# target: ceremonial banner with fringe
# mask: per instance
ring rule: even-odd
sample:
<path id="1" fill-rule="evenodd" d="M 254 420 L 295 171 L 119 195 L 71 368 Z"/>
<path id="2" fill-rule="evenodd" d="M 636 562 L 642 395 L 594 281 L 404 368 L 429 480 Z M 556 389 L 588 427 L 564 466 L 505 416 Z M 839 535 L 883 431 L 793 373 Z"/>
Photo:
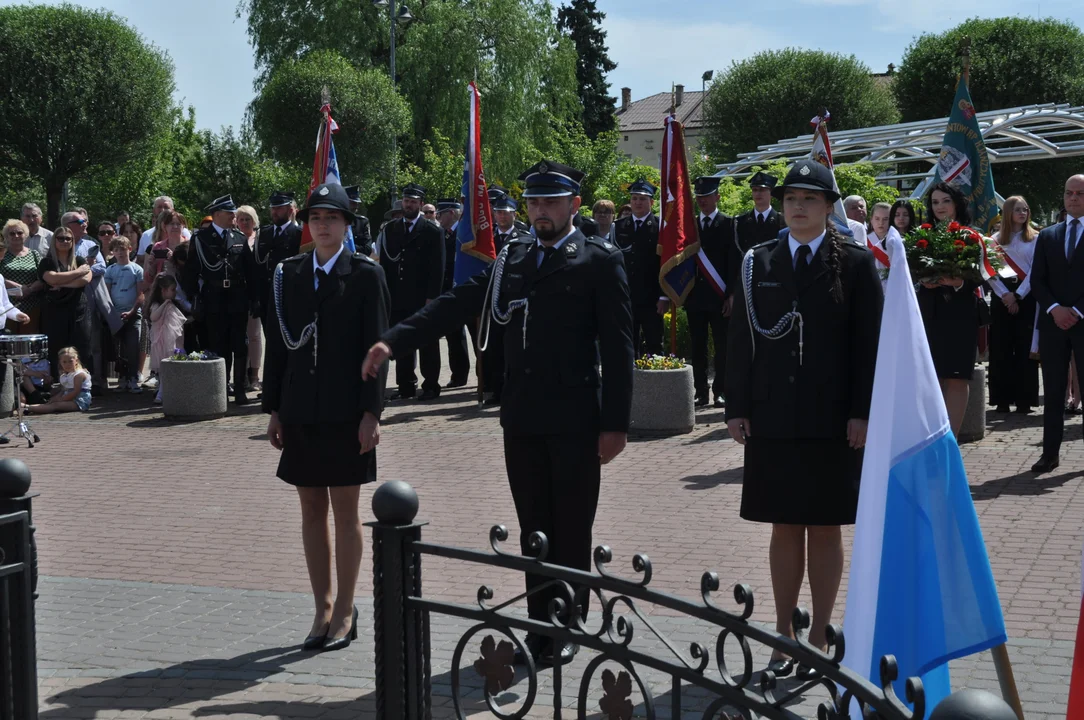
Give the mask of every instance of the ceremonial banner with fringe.
<path id="1" fill-rule="evenodd" d="M 332 136 L 340 129 L 331 116 L 331 109 L 329 104 L 324 104 L 320 110 L 323 116 L 318 132 L 312 177 L 306 200 L 315 188 L 322 184 L 341 184 L 340 174 Z M 301 252 L 311 251 L 314 245 L 309 227 L 304 223 L 302 230 Z M 352 228 L 348 227 L 344 245 L 351 254 L 355 251 Z"/>
<path id="2" fill-rule="evenodd" d="M 472 81 L 469 85 L 470 111 L 469 130 L 466 149 L 462 187 L 461 191 L 464 203 L 462 220 L 458 225 L 457 230 L 454 284 L 459 285 L 485 270 L 488 265 L 494 261 L 496 256 L 492 214 L 482 163 L 480 97 L 476 84 Z"/>
<path id="3" fill-rule="evenodd" d="M 676 306 L 682 306 L 695 281 L 697 257 L 701 253 L 696 219 L 687 165 L 683 127 L 672 114 L 665 121 L 662 161 L 662 182 L 660 222 L 658 253 L 661 257 L 660 282 L 663 291 Z M 721 278 L 716 271 L 715 276 L 722 282 Z"/>

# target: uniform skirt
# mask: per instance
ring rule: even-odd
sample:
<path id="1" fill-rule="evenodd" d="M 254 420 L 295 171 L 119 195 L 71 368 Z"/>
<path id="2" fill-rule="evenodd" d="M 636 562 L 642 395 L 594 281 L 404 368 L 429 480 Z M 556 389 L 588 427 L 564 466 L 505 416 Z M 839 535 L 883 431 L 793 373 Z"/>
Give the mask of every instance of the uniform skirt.
<path id="1" fill-rule="evenodd" d="M 283 446 L 277 471 L 277 477 L 294 486 L 307 487 L 330 487 L 355 486 L 376 481 L 376 450 L 361 455 L 358 437 L 358 422 L 345 423 L 305 424 L 283 424 Z"/>
<path id="2" fill-rule="evenodd" d="M 971 379 L 977 358 L 977 342 L 980 319 L 979 302 L 986 303 L 977 298 L 971 284 L 958 291 L 942 287 L 931 289 L 920 286 L 917 292 L 918 302 L 937 377 L 941 379 Z"/>
<path id="3" fill-rule="evenodd" d="M 745 445 L 743 486 L 740 515 L 743 519 L 762 523 L 826 526 L 834 526 L 855 524 L 863 451 L 851 448 L 846 440 L 804 440 L 760 439 L 752 436 Z"/>

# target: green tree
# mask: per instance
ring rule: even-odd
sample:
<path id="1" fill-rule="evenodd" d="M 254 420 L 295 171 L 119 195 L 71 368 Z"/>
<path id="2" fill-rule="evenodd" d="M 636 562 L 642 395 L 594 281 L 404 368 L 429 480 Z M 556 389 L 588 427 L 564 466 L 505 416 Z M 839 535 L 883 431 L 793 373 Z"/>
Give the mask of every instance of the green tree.
<path id="1" fill-rule="evenodd" d="M 1004 17 L 993 19 L 971 19 L 944 33 L 922 35 L 913 42 L 905 53 L 892 88 L 903 120 L 907 122 L 948 116 L 961 66 L 959 54 L 964 36 L 971 39 L 969 91 L 978 112 L 1042 103 L 1084 104 L 1084 33 L 1073 23 L 1051 19 L 1038 20 L 1020 17 Z M 993 164 L 995 188 L 1004 196 L 1023 192 L 1034 209 L 1051 210 L 1060 207 L 1061 185 L 1080 165 L 1075 160 L 1064 159 Z"/>
<path id="2" fill-rule="evenodd" d="M 704 119 L 707 126 L 706 138 L 709 154 L 723 162 L 732 161 L 739 152 L 754 150 L 760 145 L 811 132 L 808 120 L 826 106 L 832 113 L 832 129 L 842 130 L 894 123 L 898 117 L 890 93 L 874 81 L 867 66 L 852 56 L 789 48 L 778 51 L 765 51 L 743 61 L 735 62 L 709 86 L 704 105 Z"/>
<path id="3" fill-rule="evenodd" d="M 581 121 L 587 136 L 593 139 L 603 132 L 615 129 L 615 100 L 609 93 L 610 84 L 605 79 L 606 74 L 618 66 L 608 56 L 605 40 L 607 34 L 600 26 L 606 15 L 597 9 L 595 0 L 571 0 L 569 5 L 561 7 L 558 12 L 558 27 L 571 38 L 578 55 L 576 73 L 582 110 Z"/>
<path id="4" fill-rule="evenodd" d="M 344 182 L 361 185 L 363 199 L 373 199 L 386 187 L 391 176 L 392 139 L 406 132 L 409 126 L 410 109 L 393 88 L 387 75 L 375 69 L 358 69 L 340 55 L 326 50 L 311 53 L 299 60 L 284 62 L 277 67 L 252 104 L 250 110 L 251 123 L 261 146 L 271 158 L 287 167 L 311 167 L 315 135 L 319 125 L 322 87 L 330 91 L 333 115 L 340 128 L 335 137 L 335 147 Z"/>
<path id="5" fill-rule="evenodd" d="M 575 47 L 557 32 L 554 9 L 548 0 L 432 0 L 409 4 L 418 22 L 397 30 L 397 87 L 411 108 L 411 132 L 404 135 L 401 164 L 419 166 L 425 152 L 424 139 L 435 145 L 437 130 L 456 148 L 464 144 L 468 123 L 467 82 L 476 78 L 482 95 L 484 159 L 487 171 L 494 176 L 513 177 L 538 158 L 539 149 L 549 143 L 554 123 L 580 117 L 577 92 Z M 249 13 L 248 29 L 261 73 L 257 86 L 270 84 L 279 66 L 298 63 L 317 50 L 333 51 L 364 73 L 369 67 L 387 75 L 389 32 L 386 11 L 355 0 L 242 0 L 241 8 Z M 289 100 L 294 120 L 315 113 L 320 101 L 302 98 Z M 314 77 L 315 95 L 318 99 L 320 80 Z M 337 62 L 330 62 L 331 73 L 339 72 Z M 349 131 L 345 120 L 339 137 Z M 332 91 L 333 108 L 340 103 Z"/>
<path id="6" fill-rule="evenodd" d="M 423 152 L 420 164 L 410 164 L 403 169 L 401 181 L 418 183 L 427 189 L 427 197 L 433 200 L 443 197 L 460 197 L 462 190 L 462 183 L 464 164 L 464 147 L 453 147 L 448 139 L 439 130 L 434 132 L 433 142 L 427 139 L 422 141 Z"/>
<path id="7" fill-rule="evenodd" d="M 71 177 L 82 177 L 92 171 L 108 172 L 145 153 L 149 143 L 169 125 L 174 85 L 172 64 L 167 55 L 150 45 L 114 14 L 66 5 L 49 5 L 0 7 L 0 34 L 11 49 L 0 55 L 0 92 L 5 100 L 0 105 L 0 167 L 21 171 L 39 180 L 45 186 L 48 225 L 57 225 L 64 186 Z"/>
<path id="8" fill-rule="evenodd" d="M 899 197 L 899 193 L 895 188 L 878 183 L 876 178 L 878 171 L 877 166 L 870 163 L 850 163 L 837 165 L 834 169 L 836 180 L 842 196 L 858 195 L 864 198 L 868 208 L 879 202 L 894 203 Z"/>

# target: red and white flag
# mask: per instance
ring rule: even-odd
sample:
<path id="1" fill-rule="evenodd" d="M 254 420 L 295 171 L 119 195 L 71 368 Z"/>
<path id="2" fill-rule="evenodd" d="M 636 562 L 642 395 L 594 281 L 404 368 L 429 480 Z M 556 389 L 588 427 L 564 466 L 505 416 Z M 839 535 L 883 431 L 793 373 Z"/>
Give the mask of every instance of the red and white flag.
<path id="1" fill-rule="evenodd" d="M 309 190 L 306 195 L 306 205 L 308 196 L 320 185 L 328 183 L 334 183 L 341 184 L 337 160 L 332 136 L 340 129 L 331 116 L 331 109 L 328 103 L 321 107 L 320 111 L 323 116 L 318 132 L 313 169 Z M 312 249 L 313 243 L 311 232 L 306 222 L 302 229 L 301 251 L 306 252 Z M 353 245 L 352 234 L 349 234 L 347 244 L 351 253 L 354 249 Z"/>
<path id="2" fill-rule="evenodd" d="M 1082 597 L 1081 610 L 1078 622 L 1068 701 L 1066 720 L 1078 720 L 1084 717 L 1084 557 L 1082 557 Z"/>

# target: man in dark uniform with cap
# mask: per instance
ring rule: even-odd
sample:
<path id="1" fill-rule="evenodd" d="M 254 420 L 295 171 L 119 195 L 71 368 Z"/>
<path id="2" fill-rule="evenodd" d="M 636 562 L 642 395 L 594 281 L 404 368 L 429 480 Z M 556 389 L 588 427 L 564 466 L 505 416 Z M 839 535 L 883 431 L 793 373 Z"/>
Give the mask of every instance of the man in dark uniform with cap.
<path id="1" fill-rule="evenodd" d="M 494 236 L 495 248 L 498 253 L 509 243 L 518 239 L 528 239 L 532 237 L 525 224 L 519 222 L 516 218 L 518 203 L 505 192 L 494 193 L 491 189 L 490 198 L 494 222 Z M 484 386 L 489 395 L 485 400 L 486 405 L 500 405 L 504 381 L 504 327 L 498 324 L 490 324 L 488 341 L 484 356 L 483 372 L 484 378 Z"/>
<path id="2" fill-rule="evenodd" d="M 263 322 L 265 336 L 267 332 L 266 321 L 270 304 L 271 279 L 278 263 L 299 253 L 302 235 L 301 227 L 293 220 L 296 210 L 294 193 L 287 191 L 274 191 L 268 201 L 272 222 L 259 230 L 253 246 L 254 267 L 252 297 L 260 301 L 260 317 Z"/>
<path id="3" fill-rule="evenodd" d="M 212 224 L 193 233 L 191 251 L 181 279 L 188 297 L 198 299 L 201 315 L 206 324 L 211 350 L 224 358 L 228 376 L 232 365 L 232 385 L 236 404 L 242 405 L 250 402 L 245 392 L 247 361 L 247 324 L 250 313 L 257 316 L 261 311 L 259 299 L 252 294 L 257 283 L 254 256 L 244 235 L 234 227 L 236 208 L 231 196 L 227 195 L 217 199 L 204 209 L 212 218 Z"/>
<path id="4" fill-rule="evenodd" d="M 546 535 L 546 562 L 588 571 L 591 565 L 591 531 L 600 489 L 601 468 L 624 449 L 631 408 L 633 358 L 631 305 L 620 251 L 605 239 L 584 236 L 570 221 L 580 206 L 579 189 L 584 173 L 545 160 L 523 173 L 528 211 L 536 236 L 511 239 L 496 263 L 392 329 L 370 350 L 362 371 L 366 377 L 374 376 L 388 358 L 409 354 L 485 308 L 486 320 L 507 323 L 504 341 L 506 356 L 505 385 L 501 410 L 507 472 L 519 522 L 522 553 L 537 555 L 529 546 L 532 532 Z M 549 628 L 549 602 L 560 593 L 569 609 L 573 600 L 556 587 L 541 588 L 545 579 L 527 573 L 528 613 L 538 629 Z M 571 644 L 556 646 L 545 635 L 531 632 L 525 641 L 529 651 L 544 664 L 561 664 L 571 660 L 577 649 Z M 499 293 L 487 293 L 491 278 Z M 586 614 L 586 596 L 577 611 Z"/>
<path id="5" fill-rule="evenodd" d="M 729 259 L 729 277 L 726 278 L 729 288 L 734 289 L 739 281 L 738 275 L 742 259 L 748 250 L 759 244 L 776 238 L 785 225 L 783 218 L 771 205 L 772 189 L 777 185 L 777 178 L 764 172 L 758 171 L 749 178 L 754 204 L 753 209 L 734 218 L 734 230 Z M 727 300 L 728 311 L 733 302 L 733 293 Z"/>
<path id="6" fill-rule="evenodd" d="M 716 288 L 716 278 L 712 278 L 699 263 L 696 281 L 685 302 L 690 334 L 696 406 L 705 406 L 712 402 L 717 407 L 724 407 L 723 387 L 725 376 L 727 332 L 729 311 L 724 309 L 725 297 L 734 290 L 728 286 L 720 293 Z M 701 248 L 718 277 L 724 284 L 729 276 L 727 264 L 733 235 L 733 218 L 718 211 L 720 177 L 698 177 L 695 182 L 696 201 L 700 211 L 697 221 Z M 707 371 L 709 327 L 714 349 L 714 378 L 709 392 Z"/>
<path id="7" fill-rule="evenodd" d="M 491 204 L 503 197 L 511 201 L 515 207 L 513 207 L 513 211 L 518 207 L 518 203 L 511 197 L 511 193 L 505 188 L 498 185 L 493 185 L 488 187 L 488 196 Z M 513 226 L 522 234 L 528 234 L 530 230 L 529 226 L 517 218 L 513 212 Z M 497 251 L 501 250 L 498 246 Z"/>
<path id="8" fill-rule="evenodd" d="M 412 315 L 441 294 L 445 275 L 445 245 L 444 230 L 421 217 L 420 210 L 425 198 L 426 188 L 410 182 L 402 190 L 402 218 L 390 221 L 384 228 L 384 238 L 379 261 L 384 270 L 392 299 L 391 322 L 397 323 Z M 423 382 L 421 400 L 435 399 L 440 393 L 439 377 L 441 368 L 439 343 L 435 339 L 430 343 L 418 347 Z M 417 382 L 415 356 L 411 353 L 399 355 L 396 359 L 396 383 L 399 392 L 392 399 L 407 399 L 415 397 Z"/>
<path id="9" fill-rule="evenodd" d="M 659 222 L 651 210 L 656 188 L 642 177 L 630 186 L 630 203 L 634 214 L 615 223 L 615 242 L 624 255 L 625 268 L 628 278 L 633 310 L 633 336 L 637 357 L 646 354 L 662 354 L 663 315 L 669 307 L 669 301 L 662 292 L 659 279 L 661 261 L 658 252 Z"/>
<path id="10" fill-rule="evenodd" d="M 354 215 L 354 219 L 351 225 L 355 250 L 367 256 L 371 256 L 373 252 L 373 241 L 369 219 L 358 212 L 360 204 L 360 187 L 356 185 L 343 188 L 350 202 L 350 210 Z"/>
<path id="11" fill-rule="evenodd" d="M 441 198 L 436 203 L 437 221 L 444 232 L 445 268 L 442 291 L 446 292 L 454 286 L 457 229 L 462 215 L 462 205 L 456 198 Z M 445 336 L 448 348 L 448 359 L 451 378 L 446 388 L 464 387 L 467 383 L 470 371 L 470 356 L 468 351 L 465 327 L 461 326 Z M 473 328 L 474 322 L 467 323 Z"/>

